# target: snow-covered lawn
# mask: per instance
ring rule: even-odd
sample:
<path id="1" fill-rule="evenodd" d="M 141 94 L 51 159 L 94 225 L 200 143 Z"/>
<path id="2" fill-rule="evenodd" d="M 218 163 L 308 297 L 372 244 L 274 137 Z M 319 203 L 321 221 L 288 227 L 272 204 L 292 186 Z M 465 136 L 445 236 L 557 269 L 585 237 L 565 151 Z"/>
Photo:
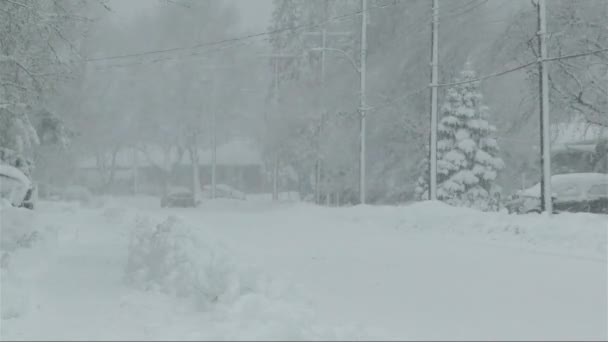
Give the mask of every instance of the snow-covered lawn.
<path id="1" fill-rule="evenodd" d="M 1 339 L 158 339 L 596 339 L 608 340 L 607 243 L 608 217 L 599 215 L 565 214 L 549 218 L 539 215 L 513 216 L 502 214 L 487 214 L 430 202 L 401 207 L 326 208 L 296 203 L 272 203 L 266 200 L 207 202 L 199 209 L 158 209 L 158 199 L 109 199 L 101 208 L 82 208 L 75 204 L 45 203 L 34 213 L 19 209 L 0 210 L 3 251 L 12 250 L 2 273 L 2 318 L 0 327 Z M 133 267 L 134 254 L 150 256 L 180 267 L 149 270 L 150 265 Z M 13 229 L 30 227 L 39 232 L 30 246 L 15 246 Z M 149 243 L 133 243 L 138 230 L 145 229 Z M 165 229 L 158 225 L 172 216 L 176 223 Z M 169 248 L 180 249 L 174 256 L 164 252 Z M 180 286 L 191 282 L 198 285 L 185 289 Z"/>

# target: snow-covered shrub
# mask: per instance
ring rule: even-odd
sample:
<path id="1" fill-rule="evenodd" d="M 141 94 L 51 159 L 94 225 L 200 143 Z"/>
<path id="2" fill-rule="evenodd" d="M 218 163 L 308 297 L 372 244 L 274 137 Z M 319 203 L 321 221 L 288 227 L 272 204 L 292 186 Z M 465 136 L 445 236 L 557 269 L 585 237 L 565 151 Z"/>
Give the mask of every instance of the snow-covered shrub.
<path id="1" fill-rule="evenodd" d="M 2 267 L 0 270 L 1 274 L 0 299 L 0 316 L 2 320 L 17 318 L 24 314 L 27 310 L 29 305 L 29 297 L 22 281 L 14 271 L 6 267 Z"/>
<path id="2" fill-rule="evenodd" d="M 0 208 L 0 270 L 1 274 L 0 279 L 0 315 L 2 319 L 9 319 L 19 317 L 27 311 L 29 298 L 27 284 L 21 279 L 22 263 L 15 264 L 16 260 L 21 261 L 19 253 L 32 248 L 45 237 L 38 229 L 39 225 L 34 211 L 22 208 L 18 208 L 10 206 Z M 35 262 L 40 263 L 40 255 L 37 255 Z"/>
<path id="3" fill-rule="evenodd" d="M 164 221 L 155 225 L 146 220 L 138 220 L 130 240 L 126 270 L 126 281 L 137 289 L 144 290 L 158 291 L 179 297 L 183 297 L 191 299 L 204 308 L 220 301 L 232 300 L 242 293 L 250 291 L 253 284 L 248 285 L 246 280 L 236 269 L 235 265 L 228 259 L 227 254 L 218 244 L 207 241 L 203 241 L 186 225 L 176 217 L 172 216 Z"/>
<path id="4" fill-rule="evenodd" d="M 10 206 L 8 206 L 0 209 L 0 250 L 4 253 L 9 253 L 19 248 L 29 248 L 35 240 L 39 238 L 39 233 L 35 230 L 36 226 L 34 212 L 30 210 L 22 208 L 17 208 Z"/>
<path id="5" fill-rule="evenodd" d="M 498 143 L 493 136 L 496 130 L 494 126 L 488 123 L 488 107 L 483 104 L 478 82 L 471 82 L 458 85 L 448 90 L 445 103 L 442 108 L 442 118 L 438 125 L 437 160 L 437 198 L 450 204 L 460 206 L 472 207 L 484 210 L 497 210 L 501 189 L 495 182 L 498 172 L 504 168 L 504 163 L 498 155 L 499 151 Z M 426 169 L 425 175 L 418 180 L 416 192 L 420 199 L 428 199 L 428 163 L 425 163 Z M 468 62 L 461 74 L 460 81 L 470 81 L 476 79 L 476 74 Z"/>

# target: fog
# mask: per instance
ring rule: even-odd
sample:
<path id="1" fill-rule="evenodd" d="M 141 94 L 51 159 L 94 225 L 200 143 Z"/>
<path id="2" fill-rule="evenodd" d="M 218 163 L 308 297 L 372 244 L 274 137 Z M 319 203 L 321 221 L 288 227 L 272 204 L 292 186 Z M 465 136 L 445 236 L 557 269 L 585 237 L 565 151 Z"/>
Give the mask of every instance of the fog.
<path id="1" fill-rule="evenodd" d="M 360 201 L 361 165 L 365 165 L 365 185 L 370 203 L 395 203 L 414 200 L 417 180 L 423 176 L 430 132 L 429 104 L 431 8 L 427 1 L 371 2 L 367 28 L 365 99 L 366 132 L 361 139 L 361 88 L 360 84 L 361 6 L 357 1 L 313 1 L 308 3 L 260 1 L 129 1 L 90 1 L 63 7 L 67 18 L 51 39 L 51 66 L 63 71 L 35 82 L 45 84 L 30 105 L 34 111 L 49 111 L 60 120 L 70 134 L 70 143 L 50 158 L 60 163 L 58 175 L 52 173 L 51 166 L 34 168 L 39 177 L 60 186 L 79 185 L 101 194 L 131 191 L 152 194 L 166 193 L 171 186 L 201 188 L 220 176 L 211 160 L 201 161 L 201 171 L 187 158 L 205 154 L 230 159 L 213 153 L 226 144 L 243 144 L 257 154 L 257 174 L 242 184 L 233 179 L 216 179 L 242 191 L 273 192 L 297 192 L 301 198 L 340 196 L 352 205 Z M 497 152 L 507 165 L 498 172 L 496 182 L 506 194 L 539 181 L 540 145 L 536 73 L 533 67 L 508 71 L 534 56 L 534 7 L 527 1 L 483 1 L 478 4 L 452 0 L 443 5 L 438 38 L 438 82 L 455 82 L 466 65 L 481 77 L 506 70 L 506 74 L 485 79 L 476 85 L 488 112 L 488 122 L 496 128 Z M 568 135 L 604 134 L 602 101 L 602 53 L 577 59 L 564 68 L 577 68 L 580 75 L 553 67 L 552 79 L 565 78 L 551 95 L 555 105 L 551 111 L 552 140 Z M 604 32 L 593 23 L 607 6 L 602 2 L 591 2 L 580 8 L 559 0 L 549 7 L 549 28 L 558 33 L 549 40 L 556 51 L 586 51 L 578 38 L 599 29 L 601 47 Z M 21 150 L 30 157 L 39 148 L 16 145 L 17 138 L 7 137 L 7 148 Z M 438 88 L 440 114 L 448 86 Z M 198 176 L 177 169 L 177 164 L 189 164 Z M 588 29 L 575 26 L 578 19 L 591 21 Z M 136 168 L 155 169 L 137 179 Z M 578 88 L 584 89 L 587 100 L 577 102 Z M 575 85 L 590 70 L 594 75 Z M 323 50 L 321 31 L 328 32 Z M 361 155 L 362 138 L 367 151 Z M 577 20 L 567 19 L 573 10 Z M 219 166 L 229 170 L 244 167 Z M 559 133 L 564 130 L 586 133 Z"/>
<path id="2" fill-rule="evenodd" d="M 569 258 L 568 270 L 589 270 L 580 282 L 567 285 L 582 288 L 598 276 L 597 265 L 606 263 L 605 230 L 608 199 L 608 0 L 4 0 L 0 0 L 0 191 L 2 203 L 3 250 L 23 279 L 10 284 L 62 283 L 28 267 L 41 248 L 55 255 L 45 267 L 69 275 L 71 258 L 85 254 L 119 266 L 107 271 L 132 291 L 169 293 L 197 303 L 196 313 L 168 323 L 160 316 L 142 317 L 127 328 L 117 318 L 97 317 L 117 325 L 115 332 L 96 332 L 92 319 L 72 333 L 62 333 L 61 324 L 75 324 L 81 305 L 66 292 L 70 305 L 56 303 L 65 287 L 2 295 L 20 299 L 2 318 L 9 328 L 3 338 L 269 339 L 492 338 L 605 338 L 605 304 L 597 288 L 584 303 L 566 298 L 563 306 L 588 312 L 593 329 L 587 336 L 573 324 L 528 326 L 520 316 L 521 335 L 500 324 L 507 316 L 484 317 L 485 303 L 498 295 L 484 290 L 475 303 L 482 308 L 452 325 L 437 297 L 425 292 L 432 315 L 425 317 L 422 303 L 412 300 L 393 306 L 387 298 L 400 298 L 397 286 L 378 285 L 388 296 L 362 304 L 370 306 L 370 316 L 349 314 L 344 327 L 330 317 L 361 309 L 348 306 L 375 289 L 369 278 L 389 277 L 381 271 L 403 258 L 422 258 L 427 249 L 448 260 L 453 247 L 467 279 L 483 279 L 467 251 L 479 237 L 540 252 L 556 251 Z M 332 329 L 297 325 L 306 310 L 283 309 L 275 286 L 244 277 L 247 260 L 276 276 L 311 289 L 319 319 Z M 535 275 L 535 265 L 546 265 L 549 273 L 538 275 L 540 283 L 559 273 L 555 262 L 531 255 L 526 267 L 505 278 L 494 272 L 487 286 L 507 287 L 503 282 Z M 123 303 L 147 312 L 142 303 L 156 303 L 155 313 L 167 309 L 159 298 L 140 298 L 119 287 L 106 294 L 110 313 Z M 22 328 L 45 319 L 53 306 L 71 312 L 32 335 Z M 484 246 L 478 254 L 508 268 L 518 256 Z M 520 297 L 538 301 L 539 316 L 551 312 L 548 295 L 564 295 L 561 288 L 536 297 L 517 287 Z M 211 328 L 205 336 L 186 320 L 203 312 Z M 470 237 L 459 248 L 439 243 L 435 234 Z M 227 242 L 235 252 L 224 252 L 218 243 L 205 241 L 200 232 Z M 465 299 L 452 287 L 450 308 L 466 306 Z M 82 263 L 76 276 L 84 287 L 93 277 Z M 38 311 L 19 309 L 37 301 L 48 306 Z M 346 290 L 343 298 L 325 291 L 332 285 Z M 571 260 L 579 254 L 594 261 L 582 266 Z M 242 302 L 251 287 L 260 302 Z M 178 257 L 146 248 L 179 249 Z M 423 291 L 428 283 L 407 284 L 409 291 Z M 405 274 L 414 264 L 397 262 L 395 267 Z M 484 328 L 476 331 L 469 322 L 484 318 Z M 564 222 L 557 224 L 550 215 L 566 212 Z M 514 313 L 507 300 L 499 302 L 505 313 Z M 421 269 L 441 267 L 441 262 L 431 261 Z M 405 286 L 406 278 L 394 276 L 394 283 Z M 409 323 L 403 326 L 393 317 L 406 317 Z M 161 277 L 153 287 L 145 277 Z M 353 274 L 348 269 L 353 263 L 362 268 Z M 171 326 L 165 334 L 152 326 Z M 231 324 L 214 325 L 229 316 Z M 26 248 L 34 257 L 18 256 Z M 263 306 L 278 310 L 259 314 Z M 215 254 L 231 260 L 216 262 Z M 359 322 L 372 330 L 354 328 Z"/>

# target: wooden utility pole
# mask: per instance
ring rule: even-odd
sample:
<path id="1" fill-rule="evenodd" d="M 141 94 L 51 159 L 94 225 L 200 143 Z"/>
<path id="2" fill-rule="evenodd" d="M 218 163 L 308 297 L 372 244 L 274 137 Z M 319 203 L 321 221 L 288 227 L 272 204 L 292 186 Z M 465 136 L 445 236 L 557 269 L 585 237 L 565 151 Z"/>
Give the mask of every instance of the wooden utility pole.
<path id="1" fill-rule="evenodd" d="M 366 175 L 366 70 L 367 48 L 367 0 L 361 0 L 362 21 L 361 32 L 360 70 L 360 177 L 360 204 L 366 204 L 366 183 L 365 179 Z"/>
<path id="2" fill-rule="evenodd" d="M 549 98 L 548 77 L 548 70 L 546 38 L 546 4 L 545 0 L 538 0 L 537 8 L 538 10 L 538 31 L 540 58 L 539 62 L 540 98 L 541 158 L 541 167 L 542 171 L 541 182 L 541 206 L 543 211 L 550 215 L 553 212 L 551 182 L 550 134 Z"/>
<path id="3" fill-rule="evenodd" d="M 212 103 L 216 104 L 212 110 L 212 152 L 211 185 L 211 198 L 214 199 L 216 198 L 217 176 L 217 113 L 218 107 L 217 100 Z M 218 86 L 217 82 L 219 78 L 214 74 L 212 85 L 213 89 L 213 98 L 217 99 L 218 94 L 217 90 Z"/>
<path id="4" fill-rule="evenodd" d="M 321 55 L 320 95 L 321 109 L 321 120 L 319 128 L 317 143 L 317 149 L 319 149 L 319 141 L 322 134 L 326 112 L 325 101 L 326 56 L 327 48 L 327 36 L 348 36 L 352 35 L 352 32 L 328 32 L 324 27 L 321 31 L 315 32 L 307 32 L 303 35 L 321 36 L 321 47 L 311 49 L 316 51 L 320 51 Z M 320 196 L 321 190 L 320 185 L 321 179 L 322 161 L 320 157 L 320 151 L 317 151 L 315 167 L 315 180 L 314 197 L 315 203 L 320 204 Z M 327 14 L 327 7 L 326 12 Z"/>
<path id="5" fill-rule="evenodd" d="M 138 152 L 137 148 L 133 147 L 133 156 L 132 154 L 133 160 L 133 194 L 136 195 L 138 194 Z"/>
<path id="6" fill-rule="evenodd" d="M 429 197 L 432 201 L 437 199 L 437 134 L 438 112 L 437 108 L 438 104 L 438 91 L 437 87 L 438 79 L 438 43 L 439 21 L 439 0 L 433 0 L 432 3 L 433 16 L 432 25 L 432 40 L 431 63 L 431 104 L 430 137 L 430 166 L 429 170 L 430 174 L 429 193 Z"/>
<path id="7" fill-rule="evenodd" d="M 291 55 L 279 53 L 275 54 L 265 55 L 261 56 L 262 57 L 271 58 L 273 61 L 274 87 L 273 105 L 275 115 L 279 115 L 280 105 L 280 91 L 279 78 L 280 72 L 279 67 L 279 63 L 281 59 L 297 58 L 297 55 Z M 274 150 L 275 148 L 273 159 L 272 194 L 272 198 L 275 202 L 279 199 L 278 190 L 279 166 L 280 160 L 279 155 L 278 146 L 273 146 Z"/>

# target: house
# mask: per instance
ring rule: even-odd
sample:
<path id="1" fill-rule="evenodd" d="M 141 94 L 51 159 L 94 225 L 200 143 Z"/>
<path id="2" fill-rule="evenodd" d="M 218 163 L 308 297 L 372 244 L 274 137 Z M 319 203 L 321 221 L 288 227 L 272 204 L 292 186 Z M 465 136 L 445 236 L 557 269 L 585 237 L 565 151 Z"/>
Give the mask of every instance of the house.
<path id="1" fill-rule="evenodd" d="M 131 147 L 121 149 L 111 153 L 95 156 L 88 156 L 77 162 L 77 169 L 75 182 L 96 191 L 115 194 L 142 193 L 154 195 L 161 194 L 166 176 L 169 186 L 191 188 L 193 181 L 193 169 L 191 159 L 187 151 L 179 157 L 176 148 L 166 151 L 157 146 L 146 145 L 135 148 Z M 248 193 L 261 192 L 264 186 L 264 176 L 263 163 L 260 152 L 254 144 L 245 140 L 235 140 L 228 143 L 218 146 L 216 153 L 216 184 L 227 184 L 241 191 Z M 199 163 L 200 185 L 204 186 L 211 183 L 212 165 L 212 150 L 199 148 L 198 153 Z"/>

